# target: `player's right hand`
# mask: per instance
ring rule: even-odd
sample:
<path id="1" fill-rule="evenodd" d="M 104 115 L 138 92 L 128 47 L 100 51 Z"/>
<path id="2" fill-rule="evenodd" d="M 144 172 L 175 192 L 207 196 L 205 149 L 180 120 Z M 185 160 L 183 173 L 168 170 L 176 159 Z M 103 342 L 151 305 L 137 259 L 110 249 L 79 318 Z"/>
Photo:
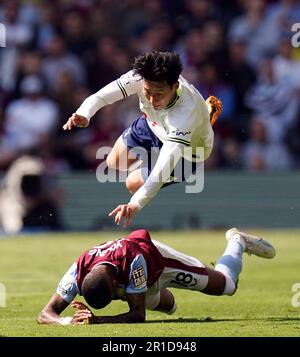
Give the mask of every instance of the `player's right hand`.
<path id="1" fill-rule="evenodd" d="M 63 126 L 63 129 L 66 130 L 71 130 L 73 126 L 80 127 L 86 127 L 89 125 L 89 121 L 86 117 L 73 113 L 71 117 L 68 120 Z"/>
<path id="2" fill-rule="evenodd" d="M 71 305 L 76 311 L 74 315 L 72 320 L 72 324 L 78 325 L 81 324 L 93 324 L 95 321 L 95 317 L 91 310 L 84 304 L 78 301 L 72 301 Z"/>
<path id="3" fill-rule="evenodd" d="M 124 220 L 124 227 L 126 228 L 132 223 L 133 217 L 138 213 L 139 209 L 137 205 L 132 203 L 127 203 L 129 204 L 122 204 L 117 206 L 114 210 L 109 213 L 109 217 L 115 216 L 115 223 L 119 226 L 121 222 L 123 218 Z"/>

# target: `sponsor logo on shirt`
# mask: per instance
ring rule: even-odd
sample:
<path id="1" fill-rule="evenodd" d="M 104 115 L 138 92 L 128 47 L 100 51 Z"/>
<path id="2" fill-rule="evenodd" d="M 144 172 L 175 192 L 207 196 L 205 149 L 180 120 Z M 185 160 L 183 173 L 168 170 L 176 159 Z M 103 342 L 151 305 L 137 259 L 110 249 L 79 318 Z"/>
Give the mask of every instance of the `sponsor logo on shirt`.
<path id="1" fill-rule="evenodd" d="M 141 288 L 145 287 L 146 283 L 146 279 L 143 267 L 141 266 L 134 270 L 133 269 L 132 275 L 134 286 L 137 288 Z"/>
<path id="2" fill-rule="evenodd" d="M 108 242 L 99 246 L 95 246 L 94 248 L 90 250 L 88 254 L 90 255 L 94 255 L 101 257 L 105 256 L 106 253 L 111 251 L 111 252 L 117 249 L 118 248 L 122 248 L 122 244 L 121 244 L 120 240 L 119 240 L 115 242 L 111 241 Z M 106 247 L 112 243 L 114 243 L 110 247 Z"/>
<path id="3" fill-rule="evenodd" d="M 192 131 L 187 131 L 185 132 L 177 130 L 173 130 L 172 132 L 171 130 L 171 134 L 175 134 L 177 136 L 184 136 L 192 133 L 190 132 Z"/>

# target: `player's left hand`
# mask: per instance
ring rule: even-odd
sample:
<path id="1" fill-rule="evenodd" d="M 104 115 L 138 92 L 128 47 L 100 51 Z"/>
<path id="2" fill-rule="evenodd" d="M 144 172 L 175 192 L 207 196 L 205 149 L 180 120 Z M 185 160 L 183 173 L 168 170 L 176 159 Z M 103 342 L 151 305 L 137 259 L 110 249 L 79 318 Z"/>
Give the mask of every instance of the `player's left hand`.
<path id="1" fill-rule="evenodd" d="M 94 323 L 95 317 L 92 312 L 86 305 L 82 303 L 77 301 L 73 301 L 71 304 L 71 305 L 76 311 L 74 315 L 72 320 L 72 324 L 77 324 L 75 325 L 82 324 L 90 324 Z"/>
<path id="2" fill-rule="evenodd" d="M 115 215 L 115 224 L 120 225 L 122 219 L 124 218 L 124 226 L 125 228 L 129 226 L 132 222 L 133 218 L 135 215 L 139 210 L 138 206 L 134 204 L 121 204 L 123 205 L 118 205 L 114 210 L 109 213 L 109 217 L 111 217 Z"/>

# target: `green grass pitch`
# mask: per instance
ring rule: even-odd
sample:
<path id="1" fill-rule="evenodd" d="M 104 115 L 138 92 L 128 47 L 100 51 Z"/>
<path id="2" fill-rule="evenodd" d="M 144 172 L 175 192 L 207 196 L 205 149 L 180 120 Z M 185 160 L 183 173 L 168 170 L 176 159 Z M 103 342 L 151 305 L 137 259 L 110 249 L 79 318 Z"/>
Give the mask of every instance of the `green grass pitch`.
<path id="1" fill-rule="evenodd" d="M 177 300 L 178 310 L 171 316 L 155 312 L 147 312 L 147 322 L 143 324 L 90 325 L 78 326 L 37 325 L 36 316 L 55 290 L 59 280 L 74 260 L 85 250 L 100 242 L 122 237 L 122 232 L 106 233 L 88 233 L 45 235 L 0 239 L 0 282 L 6 287 L 6 307 L 0 307 L 0 336 L 86 336 L 109 337 L 132 336 L 160 337 L 244 336 L 300 336 L 300 307 L 292 307 L 292 285 L 300 281 L 299 269 L 300 231 L 286 231 L 255 230 L 251 232 L 262 235 L 277 248 L 277 257 L 272 260 L 261 259 L 254 256 L 244 256 L 243 272 L 240 276 L 239 289 L 234 296 L 211 297 L 197 292 L 176 289 L 172 290 Z M 197 258 L 208 265 L 215 261 L 222 254 L 226 244 L 223 231 L 183 231 L 181 232 L 151 232 L 152 237 Z M 116 314 L 127 311 L 127 303 L 115 301 L 100 314 Z M 65 316 L 72 314 L 72 309 L 68 308 L 64 313 Z"/>

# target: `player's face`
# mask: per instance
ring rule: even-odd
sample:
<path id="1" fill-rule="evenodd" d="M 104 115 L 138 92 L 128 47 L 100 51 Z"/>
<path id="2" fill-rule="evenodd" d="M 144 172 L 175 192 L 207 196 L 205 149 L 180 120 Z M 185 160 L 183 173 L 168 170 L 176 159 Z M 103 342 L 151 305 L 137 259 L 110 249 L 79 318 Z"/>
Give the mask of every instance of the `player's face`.
<path id="1" fill-rule="evenodd" d="M 144 79 L 143 82 L 143 92 L 145 96 L 149 101 L 155 110 L 159 110 L 164 108 L 168 106 L 176 96 L 176 92 L 178 88 L 179 84 L 178 82 L 170 86 L 166 81 L 160 82 L 148 81 Z"/>

